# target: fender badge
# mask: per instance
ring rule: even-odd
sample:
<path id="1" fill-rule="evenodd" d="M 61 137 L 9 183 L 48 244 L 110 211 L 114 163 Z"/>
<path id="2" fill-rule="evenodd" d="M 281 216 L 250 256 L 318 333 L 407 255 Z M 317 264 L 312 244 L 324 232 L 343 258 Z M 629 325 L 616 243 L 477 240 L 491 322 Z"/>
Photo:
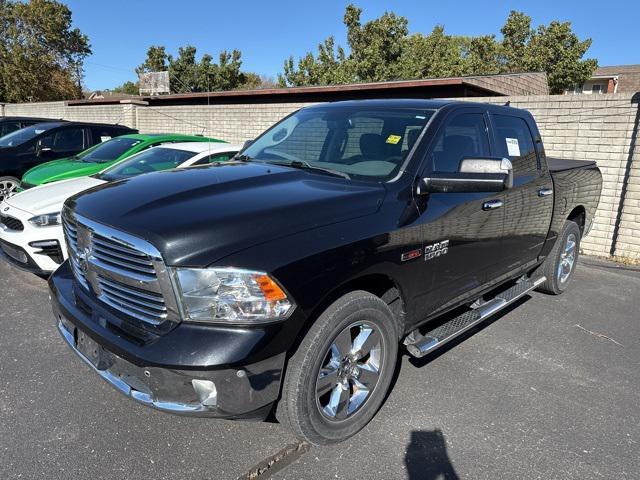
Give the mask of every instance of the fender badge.
<path id="1" fill-rule="evenodd" d="M 420 248 L 408 252 L 402 253 L 401 257 L 401 261 L 403 262 L 414 259 L 422 256 L 422 249 Z"/>
<path id="2" fill-rule="evenodd" d="M 7 212 L 9 209 L 9 207 L 5 207 L 3 210 L 3 212 Z"/>

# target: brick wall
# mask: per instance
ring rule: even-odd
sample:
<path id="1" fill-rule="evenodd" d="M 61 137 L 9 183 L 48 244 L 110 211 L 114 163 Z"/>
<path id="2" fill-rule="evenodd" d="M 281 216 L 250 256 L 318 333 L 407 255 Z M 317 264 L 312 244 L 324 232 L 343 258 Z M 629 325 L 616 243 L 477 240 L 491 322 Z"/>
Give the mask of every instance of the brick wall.
<path id="1" fill-rule="evenodd" d="M 592 233 L 582 241 L 583 252 L 606 257 L 612 252 L 618 256 L 640 259 L 640 146 L 631 149 L 639 103 L 628 93 L 590 96 L 539 95 L 535 96 L 470 98 L 467 100 L 500 103 L 509 101 L 512 106 L 529 110 L 538 122 L 548 155 L 562 158 L 596 160 L 603 173 L 603 190 Z M 237 143 L 254 138 L 278 120 L 307 104 L 297 103 L 278 103 L 243 105 L 184 106 L 151 107 L 128 104 L 101 106 L 67 106 L 62 102 L 17 105 L 5 104 L 4 115 L 29 115 L 124 124 L 138 129 L 143 133 L 175 132 L 210 136 Z M 625 177 L 627 186 L 624 193 Z"/>

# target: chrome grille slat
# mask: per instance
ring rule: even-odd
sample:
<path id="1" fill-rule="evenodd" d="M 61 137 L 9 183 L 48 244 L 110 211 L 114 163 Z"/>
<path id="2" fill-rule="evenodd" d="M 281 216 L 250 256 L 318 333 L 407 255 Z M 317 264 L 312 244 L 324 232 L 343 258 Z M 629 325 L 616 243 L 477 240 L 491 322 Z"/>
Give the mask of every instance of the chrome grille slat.
<path id="1" fill-rule="evenodd" d="M 150 310 L 160 316 L 166 313 L 166 307 L 153 304 L 131 297 L 127 297 L 126 294 L 119 293 L 117 290 L 113 290 L 109 287 L 102 286 L 102 290 L 104 295 L 112 300 L 120 302 L 134 308 L 140 308 L 142 312 L 149 313 Z"/>
<path id="2" fill-rule="evenodd" d="M 155 325 L 159 324 L 166 319 L 166 315 L 160 315 L 150 314 L 147 309 L 138 308 L 124 302 L 120 302 L 113 298 L 104 296 L 104 297 L 99 298 L 105 303 L 125 313 L 130 316 Z"/>
<path id="3" fill-rule="evenodd" d="M 107 279 L 101 276 L 100 281 L 101 285 L 105 285 L 114 289 L 116 289 L 126 294 L 135 295 L 150 301 L 154 301 L 160 303 L 164 303 L 164 301 L 161 294 L 157 294 L 139 290 L 127 286 Z"/>
<path id="4" fill-rule="evenodd" d="M 93 250 L 93 255 L 103 262 L 107 263 L 123 268 L 127 270 L 132 270 L 137 273 L 141 272 L 151 276 L 155 276 L 155 270 L 152 266 L 148 267 L 139 266 L 137 265 L 131 266 L 131 262 L 128 262 L 125 260 L 114 258 L 108 255 L 98 251 Z"/>
<path id="5" fill-rule="evenodd" d="M 103 247 L 121 252 L 127 254 L 132 257 L 139 257 L 141 261 L 143 261 L 150 264 L 149 260 L 147 255 L 141 252 L 138 252 L 118 243 L 109 241 L 103 239 L 98 236 L 94 236 L 94 242 L 97 247 Z"/>
<path id="6" fill-rule="evenodd" d="M 145 242 L 74 214 L 65 208 L 63 212 L 63 228 L 67 244 L 72 272 L 78 281 L 85 289 L 94 293 L 100 301 L 134 319 L 159 328 L 167 320 L 177 321 L 177 309 L 171 284 L 167 271 L 157 251 Z"/>

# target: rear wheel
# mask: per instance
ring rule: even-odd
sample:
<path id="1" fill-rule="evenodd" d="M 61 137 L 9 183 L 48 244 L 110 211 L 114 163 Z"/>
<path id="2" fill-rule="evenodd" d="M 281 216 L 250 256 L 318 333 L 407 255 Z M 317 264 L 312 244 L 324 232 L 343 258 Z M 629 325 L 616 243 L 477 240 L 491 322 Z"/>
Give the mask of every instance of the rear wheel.
<path id="1" fill-rule="evenodd" d="M 12 177 L 6 176 L 4 177 L 0 177 L 0 203 L 6 200 L 12 196 L 16 193 L 20 183 L 19 179 Z"/>
<path id="2" fill-rule="evenodd" d="M 397 324 L 390 309 L 379 297 L 363 291 L 356 291 L 343 296 L 331 305 L 316 321 L 289 362 L 283 386 L 283 395 L 277 410 L 278 420 L 287 423 L 299 437 L 316 445 L 328 444 L 343 441 L 361 430 L 374 416 L 384 400 L 393 376 L 398 352 Z"/>
<path id="3" fill-rule="evenodd" d="M 537 290 L 552 294 L 561 294 L 569 285 L 576 267 L 579 255 L 579 249 L 581 238 L 581 232 L 579 227 L 574 221 L 566 221 L 560 234 L 552 250 L 542 266 L 542 274 L 546 277 L 546 281 L 539 286 Z"/>

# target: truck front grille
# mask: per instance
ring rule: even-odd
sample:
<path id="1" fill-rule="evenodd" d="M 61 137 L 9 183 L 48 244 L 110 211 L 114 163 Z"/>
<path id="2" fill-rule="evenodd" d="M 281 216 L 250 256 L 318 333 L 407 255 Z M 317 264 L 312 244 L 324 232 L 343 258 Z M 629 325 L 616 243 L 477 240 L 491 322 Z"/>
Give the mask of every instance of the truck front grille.
<path id="1" fill-rule="evenodd" d="M 0 223 L 6 226 L 9 230 L 18 231 L 23 231 L 24 227 L 23 223 L 19 220 L 9 216 L 0 215 Z"/>
<path id="2" fill-rule="evenodd" d="M 144 241 L 74 214 L 65 208 L 62 215 L 64 232 L 68 247 L 71 268 L 76 279 L 83 288 L 94 293 L 99 300 L 110 307 L 125 314 L 128 318 L 140 322 L 145 326 L 155 328 L 167 323 L 180 321 L 174 293 L 168 272 L 159 254 L 151 245 Z"/>

